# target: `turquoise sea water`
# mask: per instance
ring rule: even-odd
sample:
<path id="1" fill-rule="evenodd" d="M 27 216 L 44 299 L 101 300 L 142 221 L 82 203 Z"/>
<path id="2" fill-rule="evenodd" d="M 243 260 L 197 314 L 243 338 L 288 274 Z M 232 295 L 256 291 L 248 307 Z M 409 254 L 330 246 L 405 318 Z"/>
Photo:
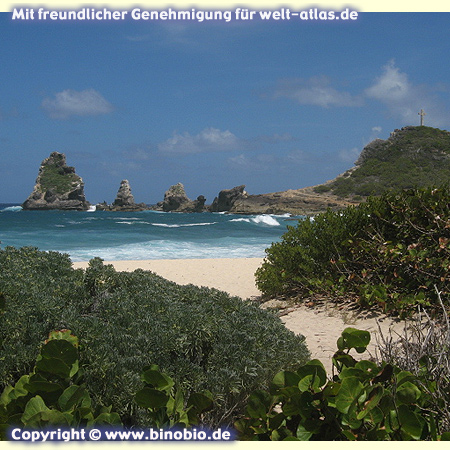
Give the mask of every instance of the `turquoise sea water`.
<path id="1" fill-rule="evenodd" d="M 73 261 L 85 261 L 97 256 L 105 260 L 119 260 L 217 258 L 264 257 L 265 249 L 278 240 L 286 230 L 287 225 L 296 225 L 292 217 L 268 215 L 249 216 L 214 213 L 166 213 L 151 211 L 134 212 L 76 211 L 23 211 L 20 206 L 0 203 L 0 234 L 1 248 L 8 246 L 20 247 L 27 246 L 37 247 L 41 250 L 53 250 L 69 254 Z"/>

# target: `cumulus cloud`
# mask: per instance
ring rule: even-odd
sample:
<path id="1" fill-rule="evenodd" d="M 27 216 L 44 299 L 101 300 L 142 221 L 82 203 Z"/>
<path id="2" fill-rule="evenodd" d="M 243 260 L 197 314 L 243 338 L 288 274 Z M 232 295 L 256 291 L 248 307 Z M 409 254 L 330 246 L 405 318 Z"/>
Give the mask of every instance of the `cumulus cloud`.
<path id="1" fill-rule="evenodd" d="M 308 79 L 300 79 L 302 78 L 280 80 L 274 93 L 274 97 L 278 98 L 282 97 L 294 100 L 301 104 L 308 105 L 314 105 L 326 108 L 334 106 L 341 107 L 345 107 L 362 106 L 362 101 L 361 97 L 352 95 L 348 92 L 343 91 L 339 91 L 332 87 L 330 79 L 325 76 L 319 76 Z"/>
<path id="2" fill-rule="evenodd" d="M 390 60 L 383 68 L 382 74 L 376 78 L 373 84 L 365 90 L 365 95 L 378 101 L 387 106 L 389 111 L 392 116 L 400 119 L 405 123 L 412 125 L 419 124 L 418 112 L 423 108 L 429 117 L 425 119 L 425 124 L 439 126 L 446 124 L 449 119 L 449 114 L 436 98 L 433 91 L 433 87 L 422 85 L 416 85 L 411 82 L 407 74 L 401 71 L 396 65 L 394 60 Z"/>
<path id="3" fill-rule="evenodd" d="M 72 116 L 84 116 L 108 114 L 114 110 L 114 107 L 99 93 L 93 89 L 78 91 L 68 89 L 61 92 L 56 93 L 54 98 L 45 98 L 42 102 L 41 106 L 51 118 L 58 119 L 66 119 Z"/>
<path id="4" fill-rule="evenodd" d="M 225 131 L 210 127 L 211 128 L 206 128 L 196 135 L 192 135 L 186 132 L 182 134 L 175 132 L 171 138 L 164 142 L 158 145 L 158 150 L 163 153 L 186 154 L 191 154 L 218 151 L 229 151 L 236 150 L 239 145 L 240 141 L 234 134 L 227 130 Z"/>

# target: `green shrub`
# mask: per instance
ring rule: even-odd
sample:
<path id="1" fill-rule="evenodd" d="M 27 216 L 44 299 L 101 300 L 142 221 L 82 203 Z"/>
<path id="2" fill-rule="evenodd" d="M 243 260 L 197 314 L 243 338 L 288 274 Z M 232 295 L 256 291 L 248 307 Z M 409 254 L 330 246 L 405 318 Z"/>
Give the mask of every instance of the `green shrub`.
<path id="1" fill-rule="evenodd" d="M 251 391 L 266 384 L 281 367 L 297 367 L 310 357 L 302 336 L 296 336 L 285 328 L 276 316 L 238 298 L 216 290 L 191 286 L 179 286 L 152 273 L 139 270 L 132 273 L 116 272 L 112 266 L 104 265 L 99 258 L 92 260 L 86 271 L 72 269 L 69 256 L 53 252 L 46 253 L 31 248 L 15 249 L 10 247 L 0 251 L 0 291 L 5 295 L 5 311 L 0 316 L 0 342 L 2 347 L 0 369 L 0 383 L 4 385 L 17 381 L 22 374 L 30 371 L 39 349 L 41 337 L 54 329 L 70 328 L 81 340 L 80 362 L 85 369 L 84 380 L 89 387 L 94 404 L 111 404 L 120 415 L 125 425 L 144 425 L 149 421 L 145 411 L 131 400 L 141 386 L 140 374 L 145 366 L 156 364 L 182 388 L 187 397 L 194 391 L 210 390 L 214 396 L 215 407 L 205 419 L 212 425 L 232 420 L 233 415 L 239 411 Z"/>
<path id="2" fill-rule="evenodd" d="M 212 395 L 209 391 L 201 392 L 193 392 L 186 401 L 182 390 L 175 386 L 173 379 L 160 371 L 158 365 L 152 365 L 144 369 L 141 378 L 145 385 L 142 389 L 137 392 L 135 398 L 136 402 L 142 407 L 147 409 L 151 425 L 159 429 L 164 428 L 183 428 L 200 424 L 200 414 L 213 405 Z"/>
<path id="3" fill-rule="evenodd" d="M 333 366 L 338 373 L 328 380 L 326 372 L 321 362 L 317 360 L 311 361 L 296 371 L 281 371 L 274 378 L 269 391 L 257 390 L 250 396 L 246 410 L 246 416 L 234 423 L 241 440 L 422 440 L 450 440 L 450 431 L 442 429 L 439 415 L 430 400 L 430 393 L 423 389 L 420 379 L 412 373 L 386 363 L 380 365 L 368 360 L 357 361 L 349 352 L 353 349 L 362 354 L 370 341 L 370 333 L 347 327 L 337 342 L 338 349 L 333 358 Z"/>
<path id="4" fill-rule="evenodd" d="M 49 426 L 70 427 L 82 427 L 101 424 L 117 425 L 121 423 L 118 414 L 111 412 L 111 407 L 92 408 L 90 395 L 85 386 L 79 383 L 82 377 L 82 371 L 79 366 L 78 353 L 78 339 L 67 330 L 53 331 L 42 347 L 34 368 L 30 374 L 21 376 L 15 385 L 7 385 L 0 396 L 0 439 L 4 441 L 7 437 L 7 430 L 10 426 L 17 425 L 22 427 L 41 428 Z"/>
<path id="5" fill-rule="evenodd" d="M 339 212 L 328 211 L 313 218 L 300 221 L 296 227 L 289 227 L 280 242 L 273 244 L 268 250 L 265 262 L 256 273 L 257 286 L 266 294 L 271 295 L 295 291 L 308 295 L 313 292 L 356 294 L 363 305 L 381 305 L 386 311 L 408 312 L 418 304 L 427 306 L 438 304 L 434 285 L 444 294 L 448 293 L 450 276 L 450 190 L 449 185 L 438 188 L 387 192 L 380 197 L 374 197 L 355 207 L 349 207 Z"/>

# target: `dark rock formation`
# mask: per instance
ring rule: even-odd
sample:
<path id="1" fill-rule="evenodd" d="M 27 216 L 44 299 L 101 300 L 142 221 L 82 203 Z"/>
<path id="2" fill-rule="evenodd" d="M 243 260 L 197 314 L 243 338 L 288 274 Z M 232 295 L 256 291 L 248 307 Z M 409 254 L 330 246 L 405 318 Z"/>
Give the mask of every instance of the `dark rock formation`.
<path id="1" fill-rule="evenodd" d="M 22 205 L 23 210 L 88 210 L 90 205 L 86 200 L 84 192 L 84 184 L 81 177 L 76 175 L 74 167 L 66 166 L 66 157 L 63 153 L 53 152 L 49 157 L 42 161 L 33 191 L 27 199 Z"/>
<path id="2" fill-rule="evenodd" d="M 189 203 L 192 201 L 186 196 L 185 189 L 182 183 L 178 183 L 175 185 L 173 185 L 165 192 L 164 199 L 162 203 L 162 207 L 163 211 L 167 212 L 174 211 L 178 211 L 183 204 Z"/>
<path id="3" fill-rule="evenodd" d="M 167 212 L 203 212 L 205 209 L 205 203 L 206 199 L 202 194 L 193 201 L 188 198 L 185 192 L 185 189 L 182 183 L 178 183 L 170 187 L 165 193 L 163 202 L 159 202 L 155 208 Z"/>
<path id="4" fill-rule="evenodd" d="M 247 194 L 244 189 L 245 189 L 245 185 L 241 185 L 228 190 L 224 190 L 220 191 L 218 197 L 215 198 L 210 208 L 211 212 L 224 212 L 231 211 L 235 203 L 244 199 L 247 198 Z"/>
<path id="5" fill-rule="evenodd" d="M 140 211 L 148 209 L 147 205 L 143 203 L 135 204 L 134 197 L 131 192 L 131 188 L 128 180 L 122 180 L 114 202 L 110 205 L 107 205 L 106 202 L 96 205 L 96 210 L 117 211 Z"/>

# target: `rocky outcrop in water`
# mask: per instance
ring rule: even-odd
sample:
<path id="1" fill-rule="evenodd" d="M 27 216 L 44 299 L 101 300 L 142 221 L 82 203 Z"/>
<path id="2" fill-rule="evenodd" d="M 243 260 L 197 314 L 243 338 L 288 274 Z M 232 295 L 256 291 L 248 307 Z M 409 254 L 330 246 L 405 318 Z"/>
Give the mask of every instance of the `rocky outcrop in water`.
<path id="1" fill-rule="evenodd" d="M 170 187 L 165 193 L 163 201 L 158 203 L 155 209 L 161 210 L 167 212 L 203 212 L 205 209 L 205 204 L 206 198 L 201 194 L 195 201 L 190 200 L 186 194 L 184 186 L 182 183 L 178 183 Z"/>
<path id="2" fill-rule="evenodd" d="M 242 201 L 248 196 L 245 190 L 245 185 L 241 185 L 231 189 L 227 189 L 220 191 L 218 197 L 215 198 L 209 209 L 213 212 L 228 212 L 232 210 L 236 202 Z"/>
<path id="3" fill-rule="evenodd" d="M 122 180 L 114 202 L 110 205 L 107 205 L 105 202 L 96 206 L 96 210 L 119 211 L 140 211 L 148 209 L 147 205 L 143 203 L 135 203 L 134 197 L 131 191 L 131 188 L 128 180 Z"/>
<path id="4" fill-rule="evenodd" d="M 87 210 L 90 206 L 89 202 L 86 200 L 84 192 L 84 184 L 82 178 L 75 173 L 75 168 L 66 165 L 66 157 L 63 153 L 53 152 L 49 157 L 42 161 L 33 191 L 27 199 L 22 205 L 23 210 Z"/>
<path id="5" fill-rule="evenodd" d="M 305 188 L 265 194 L 253 195 L 249 195 L 236 199 L 228 212 L 238 214 L 279 214 L 306 215 L 314 215 L 325 211 L 329 208 L 335 210 L 341 209 L 345 207 L 356 203 L 333 195 L 323 194 L 319 194 L 315 192 L 313 187 Z"/>

